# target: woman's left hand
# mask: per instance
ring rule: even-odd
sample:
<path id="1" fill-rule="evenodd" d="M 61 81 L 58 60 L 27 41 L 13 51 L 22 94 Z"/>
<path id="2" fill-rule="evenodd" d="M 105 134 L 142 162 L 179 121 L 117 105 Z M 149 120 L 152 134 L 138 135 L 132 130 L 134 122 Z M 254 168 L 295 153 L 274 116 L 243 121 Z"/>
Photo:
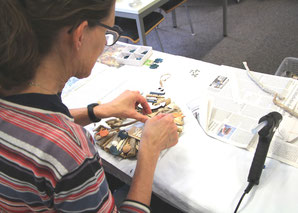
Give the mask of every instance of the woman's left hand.
<path id="1" fill-rule="evenodd" d="M 108 117 L 130 118 L 132 118 L 142 122 L 147 122 L 145 121 L 149 118 L 144 114 L 148 114 L 152 113 L 150 107 L 145 98 L 141 95 L 139 91 L 131 91 L 127 90 L 120 95 L 112 101 L 105 104 L 100 105 L 94 108 L 94 113 L 99 117 L 103 117 L 101 118 Z M 143 114 L 137 112 L 136 108 L 140 103 L 143 109 Z"/>

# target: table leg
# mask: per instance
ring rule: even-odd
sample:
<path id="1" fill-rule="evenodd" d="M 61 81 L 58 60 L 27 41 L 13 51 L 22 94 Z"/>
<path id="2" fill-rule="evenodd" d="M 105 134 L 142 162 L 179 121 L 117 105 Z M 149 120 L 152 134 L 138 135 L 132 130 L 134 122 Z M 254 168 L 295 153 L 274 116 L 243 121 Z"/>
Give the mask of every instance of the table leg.
<path id="1" fill-rule="evenodd" d="M 172 16 L 173 28 L 177 28 L 176 14 L 175 8 L 174 10 L 172 10 L 171 14 L 172 12 Z"/>
<path id="2" fill-rule="evenodd" d="M 225 36 L 226 38 L 227 34 L 227 0 L 223 0 L 223 36 Z"/>
<path id="3" fill-rule="evenodd" d="M 136 20 L 137 27 L 140 40 L 140 44 L 146 46 L 147 44 L 145 34 L 144 24 L 143 19 L 142 17 L 138 17 Z"/>

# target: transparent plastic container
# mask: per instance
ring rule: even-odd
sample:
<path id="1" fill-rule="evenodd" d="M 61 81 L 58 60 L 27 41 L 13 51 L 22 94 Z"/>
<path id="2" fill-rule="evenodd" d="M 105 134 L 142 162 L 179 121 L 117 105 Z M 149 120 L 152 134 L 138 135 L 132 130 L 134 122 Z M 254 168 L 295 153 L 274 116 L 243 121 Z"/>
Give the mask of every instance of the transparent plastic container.
<path id="1" fill-rule="evenodd" d="M 275 74 L 275 75 L 280 76 L 286 77 L 297 78 L 298 74 L 298 58 L 292 57 L 286 57 L 282 62 L 278 68 Z"/>
<path id="2" fill-rule="evenodd" d="M 127 45 L 127 47 L 125 48 L 115 57 L 118 63 L 123 64 L 130 65 L 139 66 L 143 65 L 148 58 L 152 55 L 153 51 L 152 52 L 152 47 L 147 46 L 131 45 Z"/>

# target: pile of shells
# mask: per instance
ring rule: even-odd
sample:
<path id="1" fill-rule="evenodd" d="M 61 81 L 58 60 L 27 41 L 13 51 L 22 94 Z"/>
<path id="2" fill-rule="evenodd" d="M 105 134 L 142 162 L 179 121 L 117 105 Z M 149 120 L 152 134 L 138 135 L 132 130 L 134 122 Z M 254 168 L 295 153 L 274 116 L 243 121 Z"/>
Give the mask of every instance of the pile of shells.
<path id="1" fill-rule="evenodd" d="M 113 118 L 105 121 L 107 125 L 100 125 L 94 129 L 94 137 L 97 143 L 102 149 L 111 154 L 117 156 L 124 158 L 135 158 L 137 154 L 142 133 L 143 129 L 140 125 L 136 125 L 136 121 L 129 122 L 128 119 Z M 177 126 L 177 130 L 179 134 L 182 133 L 183 129 L 184 122 L 183 120 L 184 116 L 179 107 L 168 98 L 166 99 L 163 95 L 159 94 L 150 94 L 146 96 L 146 97 L 153 113 L 146 115 L 151 118 L 161 113 L 166 113 L 164 114 L 172 113 L 175 122 Z M 139 110 L 142 110 L 141 106 L 139 106 Z M 109 128 L 106 127 L 108 124 Z"/>

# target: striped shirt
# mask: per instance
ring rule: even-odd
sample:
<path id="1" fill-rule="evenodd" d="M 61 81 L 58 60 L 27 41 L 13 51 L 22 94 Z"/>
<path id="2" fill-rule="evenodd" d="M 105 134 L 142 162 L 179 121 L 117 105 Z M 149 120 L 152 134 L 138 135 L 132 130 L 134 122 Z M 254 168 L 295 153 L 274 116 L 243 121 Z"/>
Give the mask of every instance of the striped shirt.
<path id="1" fill-rule="evenodd" d="M 29 94 L 23 94 L 0 99 L 0 211 L 7 212 L 69 212 L 73 213 L 80 212 L 151 212 L 147 206 L 137 202 L 125 200 L 119 210 L 115 205 L 114 199 L 110 192 L 99 156 L 92 137 L 83 127 L 74 123 L 66 106 L 62 103 L 61 98 L 55 95 Z"/>

